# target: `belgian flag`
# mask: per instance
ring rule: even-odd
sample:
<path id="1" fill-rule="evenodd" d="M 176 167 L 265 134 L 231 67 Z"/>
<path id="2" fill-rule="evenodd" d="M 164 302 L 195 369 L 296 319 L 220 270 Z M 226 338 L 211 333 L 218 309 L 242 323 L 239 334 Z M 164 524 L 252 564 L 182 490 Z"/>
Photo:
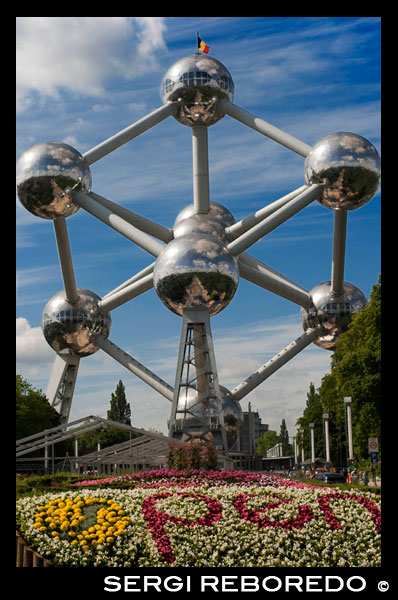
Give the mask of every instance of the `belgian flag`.
<path id="1" fill-rule="evenodd" d="M 206 54 L 209 52 L 210 48 L 198 35 L 197 38 L 197 44 L 198 50 Z"/>

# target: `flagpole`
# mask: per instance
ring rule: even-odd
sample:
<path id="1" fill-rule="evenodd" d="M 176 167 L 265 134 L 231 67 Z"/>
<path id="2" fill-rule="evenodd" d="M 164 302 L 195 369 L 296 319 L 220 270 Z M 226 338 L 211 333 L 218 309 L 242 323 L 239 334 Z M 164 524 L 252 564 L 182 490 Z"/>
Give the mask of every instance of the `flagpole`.
<path id="1" fill-rule="evenodd" d="M 200 54 L 199 49 L 199 32 L 196 32 L 197 39 L 196 48 L 196 53 Z"/>

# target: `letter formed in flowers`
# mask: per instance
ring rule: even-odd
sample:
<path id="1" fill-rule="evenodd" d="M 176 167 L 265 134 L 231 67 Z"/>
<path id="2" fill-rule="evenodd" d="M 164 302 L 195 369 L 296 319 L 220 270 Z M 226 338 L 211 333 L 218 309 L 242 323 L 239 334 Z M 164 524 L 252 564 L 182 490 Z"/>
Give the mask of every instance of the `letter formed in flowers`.
<path id="1" fill-rule="evenodd" d="M 283 521 L 272 520 L 263 513 L 267 512 L 283 504 L 293 503 L 293 499 L 284 499 L 276 495 L 272 497 L 277 500 L 267 503 L 264 507 L 254 510 L 250 510 L 245 506 L 249 497 L 247 494 L 240 494 L 233 503 L 240 517 L 252 523 L 256 524 L 259 528 L 272 527 L 280 527 L 286 529 L 302 529 L 314 516 L 312 509 L 307 505 L 302 505 L 298 507 L 298 517 L 287 519 Z M 260 496 L 257 494 L 249 496 L 251 497 Z"/>
<path id="2" fill-rule="evenodd" d="M 362 496 L 358 496 L 349 494 L 335 493 L 331 493 L 320 496 L 318 500 L 319 505 L 324 514 L 326 522 L 327 522 L 330 528 L 334 530 L 341 529 L 341 526 L 337 518 L 333 513 L 330 504 L 330 500 L 354 500 L 365 507 L 369 512 L 377 533 L 381 533 L 381 512 L 374 502 L 369 499 Z"/>
<path id="3" fill-rule="evenodd" d="M 145 499 L 142 506 L 143 513 L 145 518 L 148 522 L 148 528 L 151 532 L 160 553 L 165 560 L 169 563 L 174 562 L 176 558 L 172 550 L 170 540 L 165 529 L 165 524 L 169 522 L 190 527 L 197 526 L 210 526 L 222 518 L 222 508 L 220 503 L 213 498 L 199 494 L 191 493 L 177 493 L 161 493 Z M 196 520 L 196 522 L 183 517 L 177 517 L 158 511 L 155 507 L 157 500 L 169 497 L 171 496 L 192 497 L 204 502 L 207 504 L 209 510 L 207 515 Z"/>

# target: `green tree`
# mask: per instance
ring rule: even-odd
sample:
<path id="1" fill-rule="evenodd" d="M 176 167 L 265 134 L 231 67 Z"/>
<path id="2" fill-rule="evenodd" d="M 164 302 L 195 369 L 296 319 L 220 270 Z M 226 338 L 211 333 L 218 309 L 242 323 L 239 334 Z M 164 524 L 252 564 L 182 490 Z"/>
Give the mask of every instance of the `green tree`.
<path id="1" fill-rule="evenodd" d="M 288 456 L 292 454 L 293 452 L 292 446 L 289 441 L 289 434 L 287 428 L 285 419 L 283 417 L 280 428 L 279 441 L 281 444 L 282 442 L 282 455 L 284 456 Z"/>
<path id="2" fill-rule="evenodd" d="M 323 432 L 322 413 L 329 413 L 329 433 L 331 460 L 337 466 L 345 466 L 347 457 L 347 436 L 344 397 L 350 396 L 352 400 L 352 415 L 354 454 L 357 459 L 368 459 L 368 437 L 378 437 L 381 443 L 381 276 L 372 289 L 369 301 L 362 311 L 354 314 L 346 332 L 341 335 L 331 356 L 331 371 L 322 378 L 320 387 L 316 390 L 311 382 L 303 415 L 297 421 L 297 425 L 304 430 L 304 444 L 306 456 L 310 450 L 310 438 L 308 424 L 314 421 L 315 427 L 314 435 L 316 456 L 324 456 L 323 445 L 324 436 Z"/>
<path id="3" fill-rule="evenodd" d="M 20 375 L 16 375 L 16 439 L 20 439 L 56 426 L 60 424 L 60 415 L 49 403 L 46 397 L 41 390 L 36 389 L 26 380 Z"/>
<path id="4" fill-rule="evenodd" d="M 256 450 L 258 455 L 262 456 L 266 456 L 268 450 L 270 449 L 278 443 L 279 443 L 279 436 L 275 430 L 267 430 L 262 437 L 257 439 Z"/>
<path id="5" fill-rule="evenodd" d="M 124 442 L 139 435 L 132 432 L 127 431 L 114 427 L 104 427 L 103 429 L 89 432 L 79 437 L 79 451 L 81 455 L 87 454 L 96 451 L 99 443 L 102 449 L 116 444 Z M 121 380 L 119 380 L 115 392 L 111 394 L 110 408 L 107 412 L 107 419 L 131 426 L 131 412 L 130 405 L 127 401 L 125 392 L 125 388 Z"/>
<path id="6" fill-rule="evenodd" d="M 378 283 L 373 286 L 368 304 L 358 313 L 354 315 L 347 331 L 340 338 L 333 353 L 331 370 L 335 381 L 336 400 L 341 407 L 335 411 L 340 414 L 343 407 L 343 397 L 352 396 L 352 411 L 354 454 L 359 458 L 366 458 L 368 454 L 368 437 L 381 437 L 381 278 L 379 277 Z"/>
<path id="7" fill-rule="evenodd" d="M 121 380 L 119 380 L 115 392 L 111 394 L 110 409 L 107 413 L 107 419 L 119 422 L 131 426 L 131 412 L 130 405 L 127 401 L 125 392 L 125 388 Z"/>
<path id="8" fill-rule="evenodd" d="M 306 459 L 311 457 L 311 441 L 309 424 L 314 422 L 314 435 L 315 457 L 324 457 L 324 440 L 322 415 L 324 411 L 319 394 L 316 390 L 313 382 L 311 382 L 307 396 L 306 405 L 302 417 L 299 418 L 296 423 L 298 428 L 303 430 L 303 438 L 305 457 Z"/>

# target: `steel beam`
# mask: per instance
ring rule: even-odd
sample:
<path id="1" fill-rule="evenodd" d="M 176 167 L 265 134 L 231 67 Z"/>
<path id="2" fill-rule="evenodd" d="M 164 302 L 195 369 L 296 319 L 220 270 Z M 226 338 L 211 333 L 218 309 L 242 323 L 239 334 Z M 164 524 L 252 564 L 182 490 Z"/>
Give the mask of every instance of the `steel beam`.
<path id="1" fill-rule="evenodd" d="M 224 99 L 219 101 L 219 106 L 222 111 L 247 126 L 255 130 L 282 145 L 304 157 L 306 157 L 312 149 L 312 147 L 260 118 L 253 115 L 249 112 L 241 108 L 225 99 Z"/>
<path id="2" fill-rule="evenodd" d="M 88 195 L 109 210 L 140 230 L 166 243 L 167 243 L 173 239 L 173 234 L 172 230 L 161 225 L 143 216 L 115 203 L 104 197 L 91 191 Z"/>
<path id="3" fill-rule="evenodd" d="M 73 194 L 74 200 L 78 205 L 113 229 L 127 238 L 154 256 L 158 256 L 165 246 L 157 241 L 116 214 L 89 196 L 81 192 L 74 191 Z"/>
<path id="4" fill-rule="evenodd" d="M 338 209 L 334 211 L 334 224 L 333 247 L 331 283 L 331 292 L 336 296 L 340 296 L 344 291 L 344 270 L 345 256 L 346 238 L 347 216 L 347 210 Z"/>
<path id="5" fill-rule="evenodd" d="M 311 203 L 312 201 L 320 196 L 322 189 L 322 185 L 312 185 L 279 209 L 259 223 L 228 244 L 227 246 L 231 253 L 236 256 L 252 245 L 257 241 L 272 231 L 284 222 Z"/>
<path id="6" fill-rule="evenodd" d="M 305 308 L 308 308 L 312 302 L 311 296 L 308 291 L 276 272 L 270 269 L 266 265 L 244 253 L 239 258 L 239 272 L 241 277 L 288 300 Z"/>
<path id="7" fill-rule="evenodd" d="M 225 233 L 228 240 L 232 241 L 272 214 L 308 188 L 306 184 L 297 189 L 250 215 L 238 222 L 230 226 L 225 228 Z"/>
<path id="8" fill-rule="evenodd" d="M 210 206 L 209 179 L 208 158 L 208 136 L 207 127 L 203 126 L 192 126 L 192 143 L 193 165 L 193 201 L 195 214 L 207 214 Z"/>
<path id="9" fill-rule="evenodd" d="M 98 304 L 98 307 L 108 312 L 112 310 L 143 293 L 153 287 L 153 274 L 151 273 L 134 282 L 115 293 L 101 300 Z"/>
<path id="10" fill-rule="evenodd" d="M 108 298 L 114 294 L 125 288 L 131 284 L 138 281 L 149 274 L 153 273 L 154 266 L 156 261 L 155 261 L 127 280 L 114 289 L 103 296 L 102 301 Z"/>
<path id="11" fill-rule="evenodd" d="M 246 395 L 263 382 L 271 375 L 284 365 L 312 342 L 318 338 L 318 332 L 316 329 L 309 329 L 300 336 L 285 348 L 232 390 L 231 395 L 237 400 L 242 400 Z"/>
<path id="12" fill-rule="evenodd" d="M 174 103 L 167 103 L 150 113 L 146 116 L 127 127 L 83 154 L 83 157 L 87 159 L 88 164 L 92 164 L 121 146 L 154 126 L 169 116 L 174 114 L 176 110 Z"/>
<path id="13" fill-rule="evenodd" d="M 170 401 L 173 401 L 173 388 L 168 384 L 140 363 L 117 346 L 101 335 L 95 335 L 95 343 L 105 352 L 150 386 Z"/>
<path id="14" fill-rule="evenodd" d="M 60 216 L 54 219 L 53 223 L 57 246 L 61 269 L 66 299 L 69 303 L 73 304 L 77 302 L 78 297 L 70 247 L 66 223 L 65 217 Z"/>

